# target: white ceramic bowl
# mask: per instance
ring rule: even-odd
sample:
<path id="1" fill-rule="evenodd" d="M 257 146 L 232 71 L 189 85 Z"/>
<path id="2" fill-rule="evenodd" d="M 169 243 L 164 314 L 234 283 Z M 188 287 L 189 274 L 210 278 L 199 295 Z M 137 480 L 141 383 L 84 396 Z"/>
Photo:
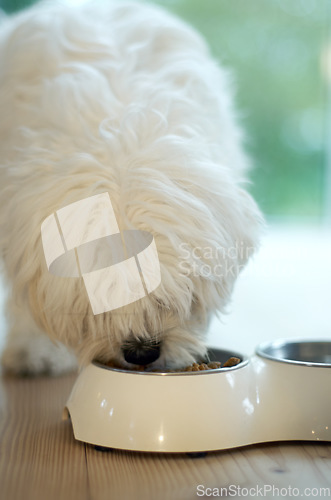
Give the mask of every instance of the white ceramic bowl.
<path id="1" fill-rule="evenodd" d="M 331 342 L 279 341 L 261 345 L 252 358 L 248 359 L 238 353 L 210 348 L 210 358 L 223 362 L 231 356 L 241 357 L 242 362 L 234 367 L 207 371 L 174 373 L 134 372 L 106 367 L 93 362 L 81 372 L 74 386 L 66 406 L 65 417 L 71 417 L 75 439 L 104 447 L 144 451 L 167 452 L 196 452 L 231 448 L 260 442 L 283 440 L 331 440 L 331 398 L 330 394 L 331 372 Z"/>

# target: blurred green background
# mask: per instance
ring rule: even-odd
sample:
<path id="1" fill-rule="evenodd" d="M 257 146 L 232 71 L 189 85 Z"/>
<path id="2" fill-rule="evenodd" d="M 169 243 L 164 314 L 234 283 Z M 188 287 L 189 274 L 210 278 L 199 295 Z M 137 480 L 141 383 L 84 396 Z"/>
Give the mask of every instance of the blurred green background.
<path id="1" fill-rule="evenodd" d="M 327 81 L 322 62 L 325 58 L 329 38 L 329 54 L 331 59 L 331 49 L 328 27 L 331 21 L 329 0 L 154 0 L 154 2 L 164 6 L 192 24 L 208 39 L 213 56 L 233 71 L 237 87 L 237 100 L 248 137 L 247 148 L 252 156 L 254 168 L 251 174 L 252 182 L 251 190 L 266 215 L 271 217 L 321 220 L 326 207 L 325 198 L 331 195 L 326 188 L 327 176 L 326 136 L 327 132 Z M 13 12 L 33 2 L 28 0 L 0 0 L 0 5 L 6 12 Z M 80 0 L 72 0 L 73 4 Z"/>

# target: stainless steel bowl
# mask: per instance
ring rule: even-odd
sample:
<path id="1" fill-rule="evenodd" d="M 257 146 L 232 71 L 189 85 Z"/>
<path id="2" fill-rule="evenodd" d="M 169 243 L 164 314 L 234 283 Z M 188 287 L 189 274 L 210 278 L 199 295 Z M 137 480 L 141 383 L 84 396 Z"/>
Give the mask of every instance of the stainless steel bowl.
<path id="1" fill-rule="evenodd" d="M 249 361 L 247 357 L 240 353 L 232 351 L 215 348 L 209 348 L 208 350 L 207 359 L 202 360 L 199 362 L 207 363 L 215 361 L 220 361 L 222 366 L 230 357 L 235 357 L 241 359 L 239 364 L 229 367 L 213 368 L 215 369 L 196 371 L 151 371 L 147 370 L 143 371 L 129 370 L 124 368 L 120 368 L 109 366 L 97 361 L 92 362 L 92 364 L 102 369 L 109 370 L 122 373 L 143 375 L 152 376 L 193 376 L 216 373 L 237 369 L 247 365 L 248 361 Z"/>
<path id="2" fill-rule="evenodd" d="M 272 360 L 295 364 L 324 367 L 331 367 L 331 342 L 323 340 L 318 341 L 304 340 L 293 340 L 289 341 L 285 340 L 279 340 L 277 341 L 261 344 L 256 350 L 257 355 Z"/>

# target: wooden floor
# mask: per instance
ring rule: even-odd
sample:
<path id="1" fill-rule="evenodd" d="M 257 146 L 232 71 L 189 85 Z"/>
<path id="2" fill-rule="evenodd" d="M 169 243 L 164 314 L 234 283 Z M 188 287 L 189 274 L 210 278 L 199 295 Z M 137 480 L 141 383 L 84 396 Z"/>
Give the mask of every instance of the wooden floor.
<path id="1" fill-rule="evenodd" d="M 75 375 L 53 379 L 45 377 L 39 378 L 25 378 L 3 377 L 0 382 L 0 499 L 5 500 L 79 500 L 132 500 L 190 500 L 202 497 L 203 490 L 210 498 L 212 491 L 205 488 L 218 488 L 225 498 L 225 489 L 222 493 L 220 488 L 228 488 L 228 497 L 239 497 L 239 488 L 254 488 L 250 494 L 244 489 L 241 496 L 267 498 L 293 498 L 283 488 L 303 496 L 310 492 L 316 498 L 323 498 L 324 493 L 316 494 L 316 490 L 305 490 L 305 488 L 327 488 L 325 497 L 331 497 L 331 446 L 325 443 L 291 443 L 254 446 L 228 451 L 210 453 L 204 458 L 190 458 L 183 454 L 157 454 L 120 451 L 102 452 L 74 440 L 70 421 L 61 421 L 62 410 L 75 379 Z M 266 492 L 260 489 L 266 487 Z"/>

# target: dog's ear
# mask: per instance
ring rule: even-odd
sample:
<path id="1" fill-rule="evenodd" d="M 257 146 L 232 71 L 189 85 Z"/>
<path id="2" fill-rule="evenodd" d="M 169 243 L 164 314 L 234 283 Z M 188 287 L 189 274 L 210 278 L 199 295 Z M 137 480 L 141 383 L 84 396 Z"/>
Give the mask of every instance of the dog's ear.
<path id="1" fill-rule="evenodd" d="M 224 266 L 224 273 L 222 274 L 220 284 L 222 293 L 224 292 L 230 297 L 235 282 L 238 276 L 259 247 L 261 236 L 264 226 L 264 219 L 256 203 L 250 194 L 242 188 L 235 189 L 235 198 L 227 206 L 227 214 L 221 223 L 227 234 L 227 242 L 222 249 L 224 251 L 219 254 L 219 263 Z"/>
<path id="2" fill-rule="evenodd" d="M 224 311 L 225 307 L 231 296 L 234 284 L 239 274 L 258 247 L 262 229 L 264 225 L 263 218 L 255 202 L 248 192 L 240 188 L 232 186 L 232 193 L 229 189 L 227 197 L 223 196 L 211 197 L 208 209 L 213 211 L 213 216 L 207 220 L 199 240 L 192 229 L 192 240 L 181 244 L 178 259 L 178 268 L 179 274 L 187 279 L 192 292 L 192 298 L 191 311 L 206 316 L 210 310 L 217 310 Z"/>

